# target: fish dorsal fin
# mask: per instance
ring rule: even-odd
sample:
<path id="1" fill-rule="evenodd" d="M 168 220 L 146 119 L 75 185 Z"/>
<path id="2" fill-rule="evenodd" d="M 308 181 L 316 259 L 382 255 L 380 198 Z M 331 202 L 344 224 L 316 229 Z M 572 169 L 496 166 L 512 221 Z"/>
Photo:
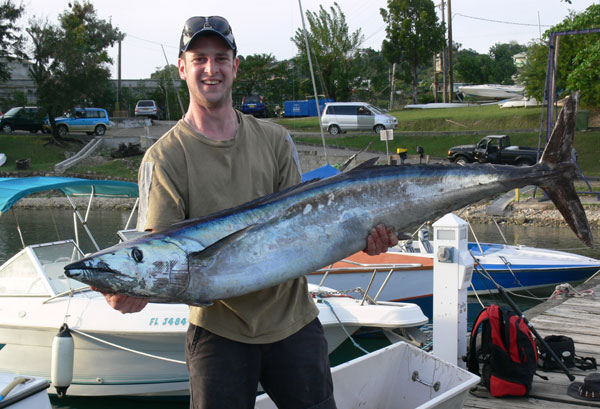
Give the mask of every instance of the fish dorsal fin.
<path id="1" fill-rule="evenodd" d="M 202 250 L 188 254 L 188 259 L 191 261 L 202 258 L 207 258 L 211 257 L 215 254 L 222 248 L 228 245 L 237 240 L 255 227 L 257 226 L 257 224 L 253 224 L 226 236 L 215 242 Z"/>

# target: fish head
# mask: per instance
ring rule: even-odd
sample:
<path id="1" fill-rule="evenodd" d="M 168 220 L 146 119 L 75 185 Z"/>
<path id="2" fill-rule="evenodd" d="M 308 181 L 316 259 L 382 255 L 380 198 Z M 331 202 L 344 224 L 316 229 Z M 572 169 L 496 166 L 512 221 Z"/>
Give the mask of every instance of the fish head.
<path id="1" fill-rule="evenodd" d="M 78 261 L 65 266 L 65 274 L 69 277 L 90 285 L 103 292 L 112 293 L 121 293 L 139 297 L 146 297 L 167 301 L 175 298 L 185 290 L 189 283 L 188 260 L 187 253 L 176 243 L 167 238 L 142 239 L 124 242 L 88 256 Z"/>

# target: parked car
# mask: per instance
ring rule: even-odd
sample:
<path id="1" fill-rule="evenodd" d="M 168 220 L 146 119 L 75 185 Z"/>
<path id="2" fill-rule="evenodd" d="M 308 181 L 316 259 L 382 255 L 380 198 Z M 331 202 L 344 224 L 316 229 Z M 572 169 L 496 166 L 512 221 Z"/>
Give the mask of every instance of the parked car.
<path id="1" fill-rule="evenodd" d="M 107 111 L 101 108 L 75 108 L 73 112 L 63 117 L 59 117 L 55 118 L 57 129 L 59 136 L 64 136 L 68 133 L 75 132 L 84 132 L 89 135 L 95 134 L 99 136 L 104 135 L 107 129 L 110 129 L 111 125 Z M 43 127 L 44 131 L 50 132 L 50 124 L 48 119 L 45 119 Z"/>
<path id="2" fill-rule="evenodd" d="M 265 104 L 262 96 L 258 95 L 250 95 L 248 96 L 244 96 L 242 100 L 242 104 L 241 111 L 245 114 L 250 114 L 256 116 L 267 117 L 267 108 Z"/>
<path id="3" fill-rule="evenodd" d="M 34 133 L 42 129 L 45 112 L 43 108 L 33 106 L 25 107 L 15 107 L 6 112 L 0 119 L 0 131 L 3 133 L 10 133 L 15 130 L 26 130 Z"/>
<path id="4" fill-rule="evenodd" d="M 448 152 L 448 159 L 459 164 L 474 162 L 504 164 L 523 166 L 529 166 L 537 163 L 537 149 L 511 145 L 510 139 L 508 135 L 488 135 L 481 139 L 477 145 L 463 145 L 450 148 Z"/>
<path id="5" fill-rule="evenodd" d="M 154 100 L 139 100 L 136 104 L 134 116 L 144 116 L 149 117 L 154 119 L 158 119 L 159 115 L 159 108 Z"/>
<path id="6" fill-rule="evenodd" d="M 342 132 L 358 130 L 372 130 L 378 133 L 382 130 L 396 128 L 398 123 L 395 117 L 384 112 L 380 109 L 374 106 L 364 102 L 331 102 L 326 104 L 321 117 L 321 121 L 322 127 L 328 131 L 331 135 L 336 135 Z"/>

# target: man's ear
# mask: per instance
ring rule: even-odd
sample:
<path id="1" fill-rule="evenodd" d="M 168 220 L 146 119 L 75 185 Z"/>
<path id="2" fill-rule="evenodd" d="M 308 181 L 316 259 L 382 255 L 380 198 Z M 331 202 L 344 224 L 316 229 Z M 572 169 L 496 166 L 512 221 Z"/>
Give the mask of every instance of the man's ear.
<path id="1" fill-rule="evenodd" d="M 233 78 L 235 79 L 237 77 L 237 73 L 239 66 L 239 59 L 236 55 L 233 66 Z"/>
<path id="2" fill-rule="evenodd" d="M 182 80 L 185 80 L 186 78 L 185 62 L 184 60 L 185 56 L 181 56 L 183 57 L 178 58 L 178 69 L 179 75 Z"/>

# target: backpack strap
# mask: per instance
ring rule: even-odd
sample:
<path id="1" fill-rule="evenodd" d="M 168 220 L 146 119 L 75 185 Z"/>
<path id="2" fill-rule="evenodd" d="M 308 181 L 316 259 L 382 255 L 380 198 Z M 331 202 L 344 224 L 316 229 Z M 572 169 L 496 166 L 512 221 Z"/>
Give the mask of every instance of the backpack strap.
<path id="1" fill-rule="evenodd" d="M 583 370 L 596 370 L 597 368 L 596 359 L 593 357 L 581 357 L 576 355 L 574 356 L 575 360 L 575 366 L 580 369 Z"/>
<path id="2" fill-rule="evenodd" d="M 481 348 L 487 350 L 490 330 L 489 327 L 489 306 L 480 311 L 475 319 L 471 334 L 469 345 L 469 351 L 467 355 L 467 368 L 470 372 L 480 376 L 479 363 L 479 351 L 477 351 L 477 334 L 480 328 L 482 329 L 481 344 Z"/>

